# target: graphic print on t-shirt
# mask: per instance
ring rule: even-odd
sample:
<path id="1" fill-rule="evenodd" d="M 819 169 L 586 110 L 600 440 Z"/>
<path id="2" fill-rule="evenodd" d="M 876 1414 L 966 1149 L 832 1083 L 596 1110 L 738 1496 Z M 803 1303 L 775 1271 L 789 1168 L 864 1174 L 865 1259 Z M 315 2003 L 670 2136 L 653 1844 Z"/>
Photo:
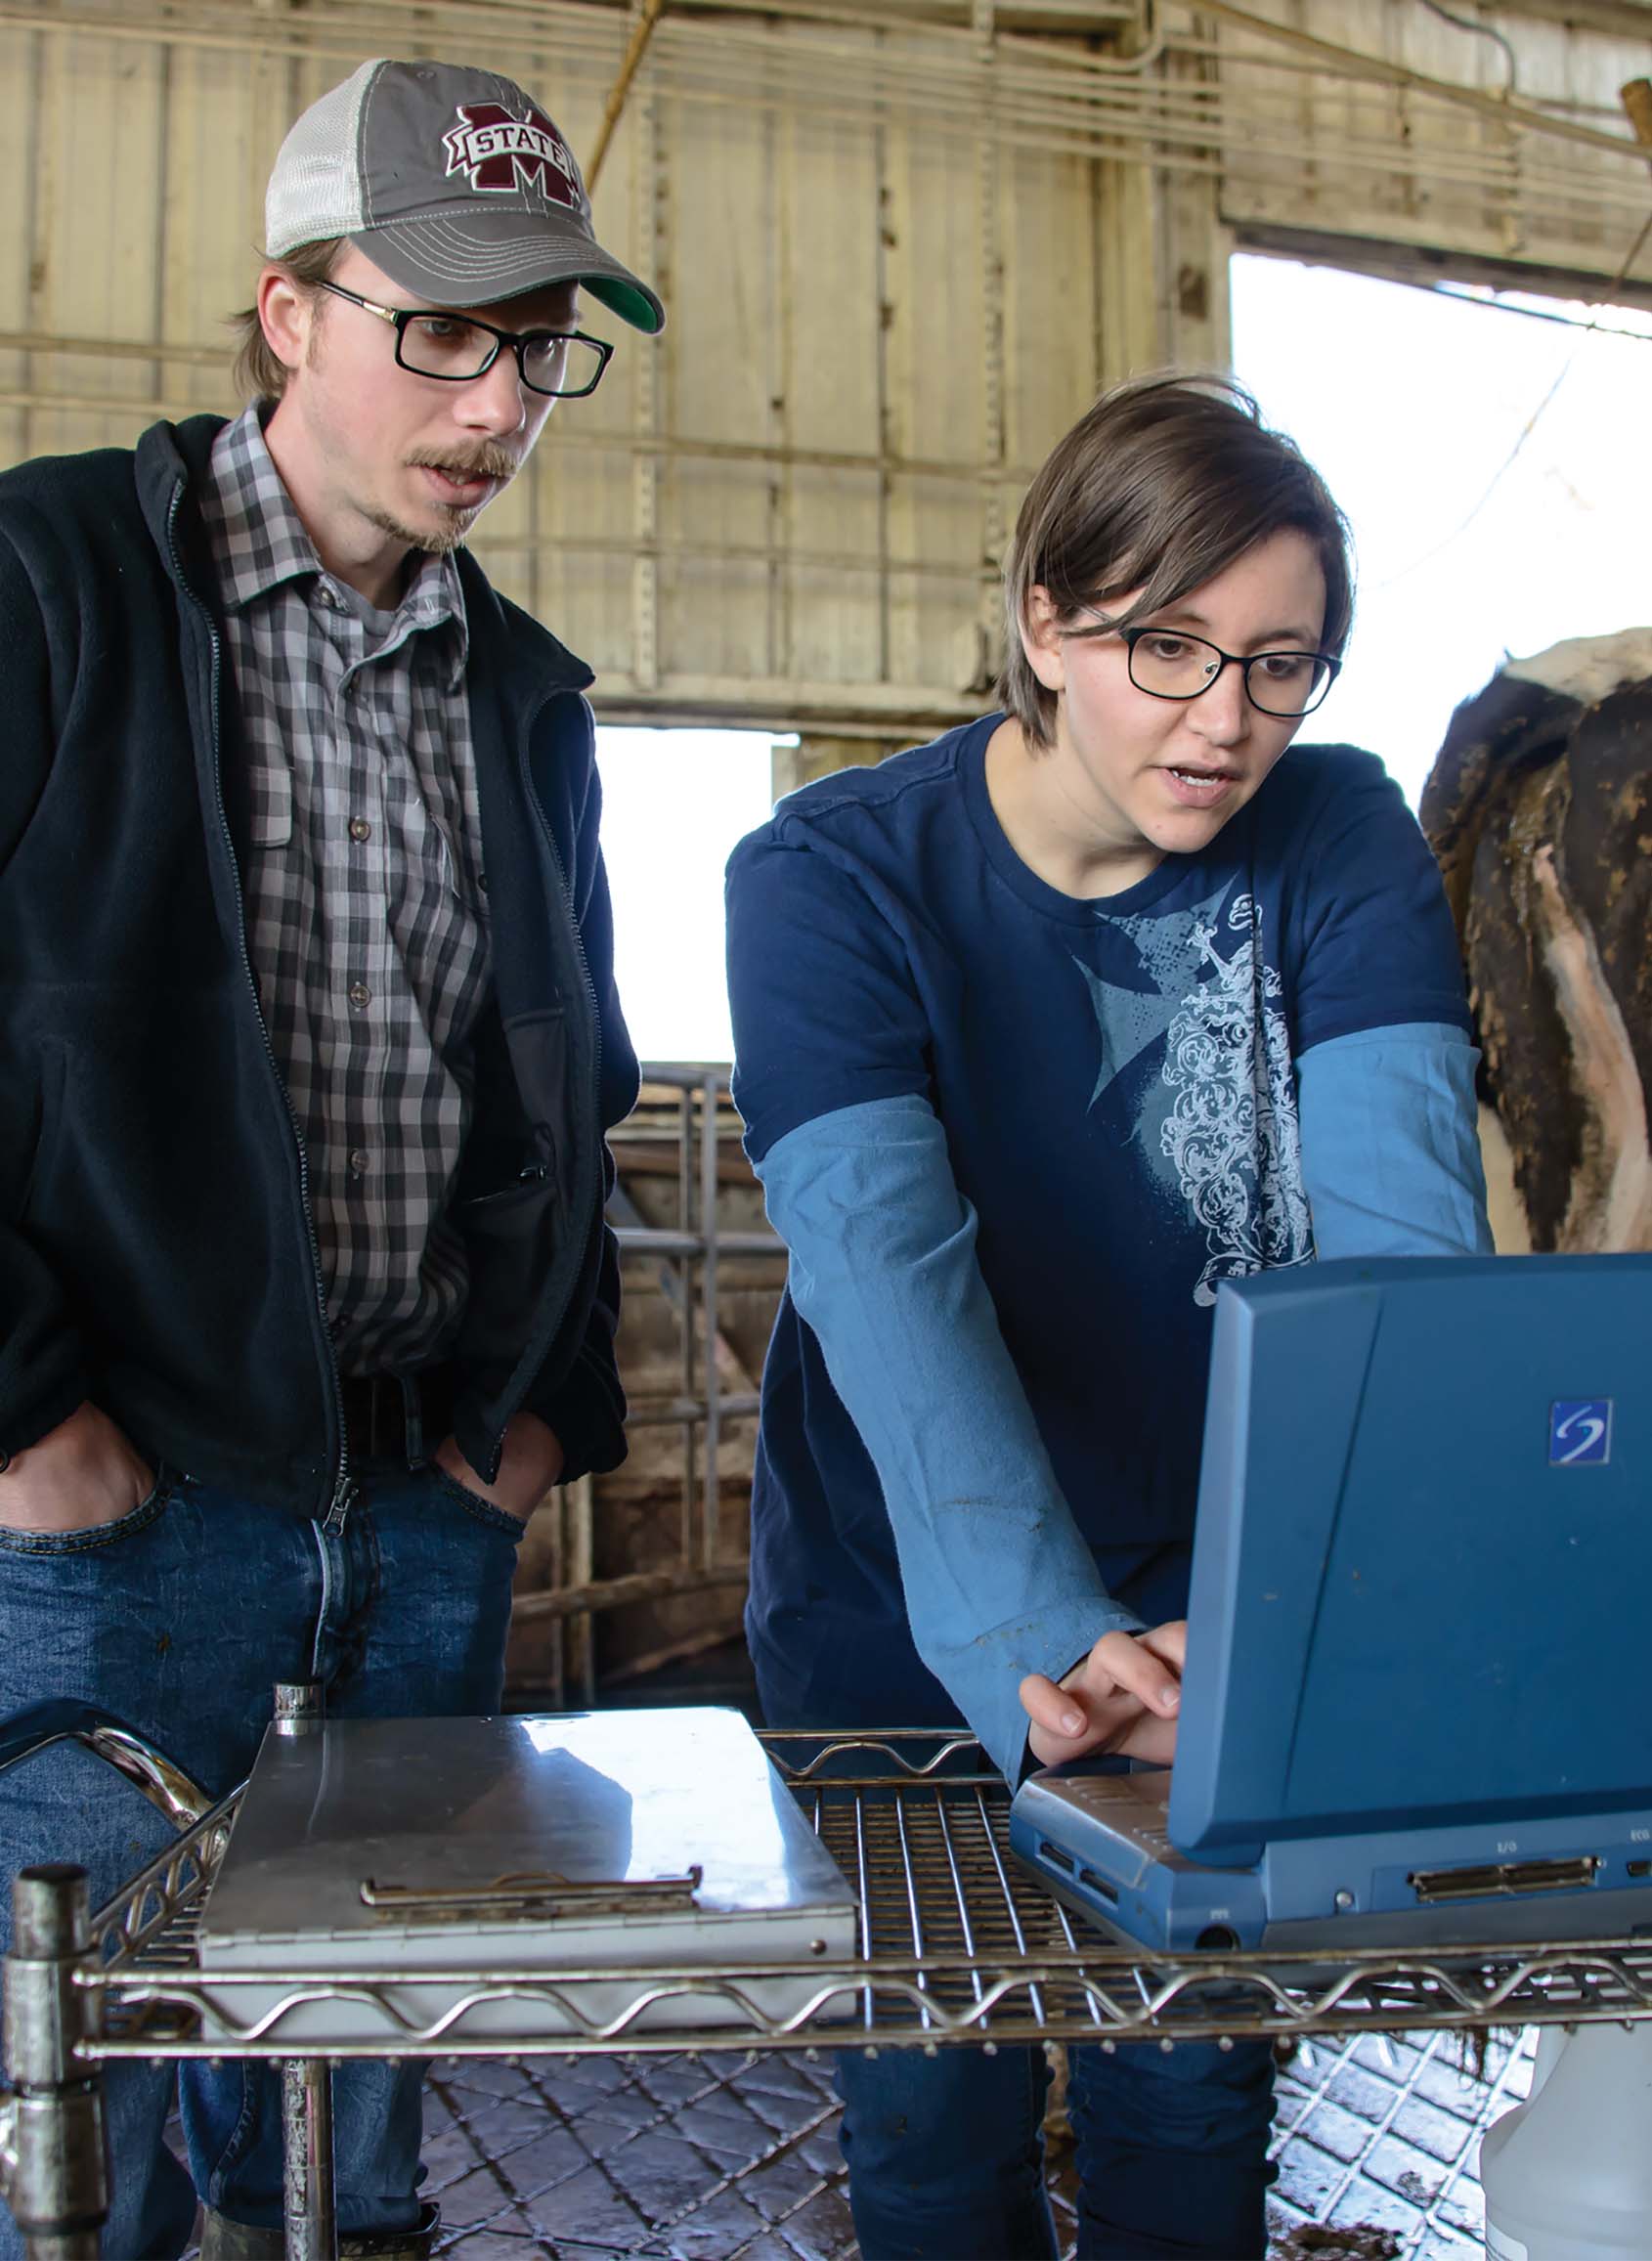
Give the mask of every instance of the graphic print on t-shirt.
<path id="1" fill-rule="evenodd" d="M 1295 1100 L 1295 1063 L 1346 1035 L 1421 1022 L 1468 1027 L 1456 934 L 1431 853 L 1376 758 L 1348 748 L 1293 746 L 1203 854 L 1167 858 L 1129 891 L 1088 902 L 1052 889 L 1017 855 L 993 808 L 984 759 L 1001 717 L 989 717 L 872 769 L 843 771 L 792 795 L 733 857 L 728 893 L 737 1097 L 760 1166 L 792 1132 L 890 1099 L 926 1102 L 943 1126 L 956 1188 L 974 1211 L 978 1268 L 1064 1499 L 1092 1548 L 1160 1549 L 1193 1535 L 1212 1323 L 1221 1278 L 1310 1257 L 1309 1218 Z M 766 1369 L 754 1499 L 750 1631 L 767 1700 L 799 1723 L 956 1717 L 912 1641 L 896 1544 L 876 1468 L 831 1380 L 820 1341 L 787 1295 L 777 1318 Z M 1310 1183 L 1342 1165 L 1309 1152 Z M 928 1414 L 935 1394 L 891 1376 Z"/>
<path id="2" fill-rule="evenodd" d="M 1211 1306 L 1219 1281 L 1311 1260 L 1314 1245 L 1302 1169 L 1294 1079 L 1280 972 L 1263 958 L 1261 906 L 1243 889 L 1165 912 L 1122 915 L 1109 923 L 1134 945 L 1136 969 L 1151 988 L 1121 987 L 1075 957 L 1091 995 L 1102 1043 L 1102 1061 L 1090 1108 L 1105 1100 L 1124 1072 L 1162 1043 L 1162 1068 L 1156 1079 L 1129 1078 L 1135 1115 L 1128 1132 L 1167 1196 L 1185 1205 L 1203 1233 L 1209 1254 L 1192 1289 L 1196 1305 Z"/>

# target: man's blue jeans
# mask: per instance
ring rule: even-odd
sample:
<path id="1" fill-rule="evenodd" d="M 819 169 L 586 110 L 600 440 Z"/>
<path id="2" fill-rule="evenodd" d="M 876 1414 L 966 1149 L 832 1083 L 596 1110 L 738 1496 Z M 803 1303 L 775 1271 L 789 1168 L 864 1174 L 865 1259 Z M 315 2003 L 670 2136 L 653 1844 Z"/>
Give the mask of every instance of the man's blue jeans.
<path id="1" fill-rule="evenodd" d="M 164 1470 L 151 1499 L 110 1526 L 50 1537 L 0 1529 L 0 1718 L 53 1696 L 95 1701 L 127 1719 L 215 1795 L 246 1775 L 270 1716 L 275 1681 L 321 1681 L 330 1715 L 422 1717 L 497 1711 L 519 1524 L 434 1469 L 369 1461 L 341 1535 Z M 111 2211 L 103 2245 L 108 2261 L 171 2261 L 189 2241 L 198 2196 L 231 2218 L 268 2228 L 282 2222 L 279 2082 L 268 2066 L 187 2064 L 176 2083 L 195 2187 L 161 2141 L 174 2091 L 171 2071 L 134 2063 L 109 2067 L 105 2094 L 111 2167 Z M 18 1867 L 69 1859 L 88 1867 L 94 1907 L 169 1841 L 166 1820 L 108 1765 L 75 1747 L 57 1746 L 0 1776 L 0 1947 L 10 1938 L 10 1878 Z M 340 2228 L 353 2231 L 407 2230 L 418 2219 L 421 2065 L 340 2065 L 334 2082 Z M 17 2261 L 22 2241 L 0 2206 L 0 2261 Z"/>

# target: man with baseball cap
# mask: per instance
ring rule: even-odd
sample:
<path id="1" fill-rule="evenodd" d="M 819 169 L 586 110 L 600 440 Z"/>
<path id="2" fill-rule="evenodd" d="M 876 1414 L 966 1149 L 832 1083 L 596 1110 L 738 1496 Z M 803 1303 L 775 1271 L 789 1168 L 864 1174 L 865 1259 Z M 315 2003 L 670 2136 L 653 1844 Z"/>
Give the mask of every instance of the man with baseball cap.
<path id="1" fill-rule="evenodd" d="M 624 1456 L 604 1134 L 633 1103 L 637 1069 L 615 996 L 586 667 L 491 587 L 461 544 L 482 508 L 520 469 L 555 401 L 592 391 L 614 348 L 581 328 L 580 293 L 645 332 L 662 326 L 658 297 L 596 241 L 578 166 L 548 116 L 508 79 L 435 63 L 370 62 L 297 120 L 268 185 L 267 254 L 239 356 L 254 401 L 240 417 L 153 424 L 134 450 L 29 462 L 0 477 L 0 685 L 9 723 L 0 822 L 0 1720 L 55 1697 L 94 1703 L 138 1727 L 216 1794 L 245 1775 L 280 1680 L 320 1680 L 334 1713 L 412 1717 L 497 1709 L 516 1541 L 546 1488 Z M 109 2077 L 112 2261 L 181 2253 L 202 2198 L 208 2257 L 282 2252 L 280 2095 L 268 2067 L 186 2065 L 179 2085 L 189 2176 L 161 2143 L 172 2084 L 156 2067 L 120 2065 Z M 165 1822 L 98 1762 L 62 1744 L 0 1775 L 0 1869 L 69 1858 L 87 1865 L 95 1906 L 167 1838 Z M 334 2098 L 340 2226 L 351 2253 L 426 2253 L 435 2216 L 418 2198 L 419 2068 L 341 2065 Z M 16 2225 L 0 2217 L 0 2257 L 20 2252 Z"/>

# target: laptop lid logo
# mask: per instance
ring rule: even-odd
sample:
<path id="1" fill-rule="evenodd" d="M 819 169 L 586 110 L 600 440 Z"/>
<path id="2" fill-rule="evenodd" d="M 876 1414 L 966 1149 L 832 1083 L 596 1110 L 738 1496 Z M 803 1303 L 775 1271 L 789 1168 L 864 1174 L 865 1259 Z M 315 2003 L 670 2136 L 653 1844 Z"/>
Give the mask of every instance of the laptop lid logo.
<path id="1" fill-rule="evenodd" d="M 1552 1466 L 1601 1465 L 1609 1462 L 1613 1405 L 1611 1400 L 1554 1401 L 1550 1409 L 1548 1462 Z"/>

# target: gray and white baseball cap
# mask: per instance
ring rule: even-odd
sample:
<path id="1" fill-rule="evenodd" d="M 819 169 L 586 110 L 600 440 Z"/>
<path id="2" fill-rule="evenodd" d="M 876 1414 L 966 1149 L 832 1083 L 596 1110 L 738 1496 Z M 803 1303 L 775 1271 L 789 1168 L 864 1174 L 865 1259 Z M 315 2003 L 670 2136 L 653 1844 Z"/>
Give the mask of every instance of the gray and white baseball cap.
<path id="1" fill-rule="evenodd" d="M 663 327 L 664 311 L 657 294 L 594 240 L 588 201 L 577 163 L 554 124 L 517 84 L 495 73 L 441 63 L 370 60 L 305 110 L 284 138 L 266 196 L 266 252 L 278 260 L 302 244 L 346 236 L 394 281 L 433 304 L 484 305 L 553 283 L 575 280 L 625 321 L 650 333 Z"/>

